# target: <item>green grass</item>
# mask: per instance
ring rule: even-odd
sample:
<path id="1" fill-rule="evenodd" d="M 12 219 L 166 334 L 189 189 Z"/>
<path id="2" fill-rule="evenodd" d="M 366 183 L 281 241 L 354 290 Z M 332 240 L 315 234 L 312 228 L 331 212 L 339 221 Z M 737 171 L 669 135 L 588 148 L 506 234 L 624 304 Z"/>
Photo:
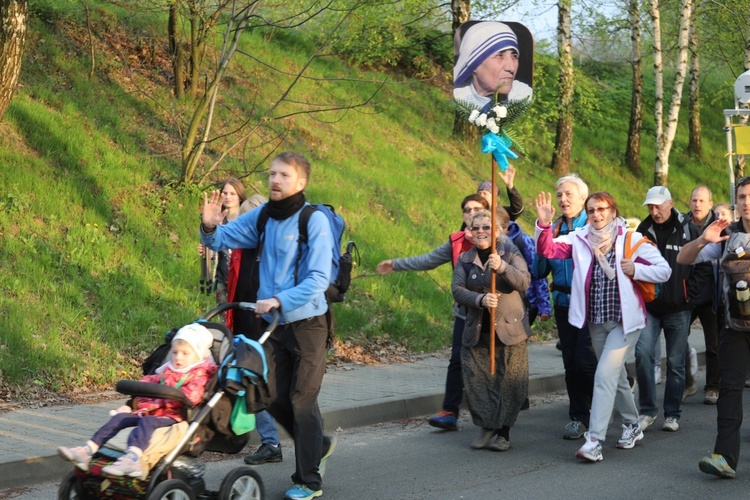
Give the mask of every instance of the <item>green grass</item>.
<path id="1" fill-rule="evenodd" d="M 98 38 L 97 67 L 93 80 L 88 78 L 89 61 L 81 8 L 48 0 L 33 3 L 21 83 L 0 127 L 0 291 L 0 385 L 38 384 L 57 391 L 77 387 L 94 390 L 127 376 L 136 376 L 143 357 L 161 342 L 164 332 L 199 316 L 214 305 L 212 297 L 198 294 L 199 262 L 196 250 L 199 207 L 204 186 L 180 186 L 177 123 L 184 126 L 191 99 L 173 103 L 162 66 L 139 63 L 126 70 L 107 48 L 106 35 L 163 37 L 164 19 L 152 16 L 128 17 L 108 4 L 91 2 L 94 33 Z M 480 153 L 478 144 L 462 144 L 451 137 L 453 122 L 445 76 L 421 83 L 328 58 L 314 62 L 309 75 L 391 80 L 376 98 L 376 107 L 317 117 L 299 116 L 273 127 L 290 127 L 283 149 L 295 149 L 310 157 L 314 166 L 307 199 L 334 204 L 347 221 L 349 238 L 357 241 L 362 256 L 345 303 L 336 306 L 339 339 L 389 338 L 418 352 L 449 346 L 452 326 L 449 266 L 422 273 L 396 273 L 381 278 L 374 266 L 383 259 L 426 253 L 442 243 L 460 224 L 459 201 L 491 175 L 489 157 Z M 578 74 L 573 168 L 596 190 L 608 190 L 617 198 L 624 216 L 646 217 L 641 201 L 652 180 L 653 133 L 644 131 L 641 174 L 633 177 L 622 165 L 629 105 L 629 72 L 626 67 L 584 67 Z M 704 160 L 685 154 L 686 107 L 670 161 L 670 188 L 684 210 L 693 184 L 708 183 L 718 201 L 727 200 L 722 109 L 731 105 L 731 85 L 719 78 L 707 78 L 704 104 Z M 555 70 L 549 59 L 539 56 L 533 109 L 518 124 L 529 154 L 515 162 L 518 173 L 516 183 L 527 204 L 520 224 L 529 231 L 534 221 L 533 197 L 541 190 L 552 191 L 555 178 L 549 167 L 554 139 Z M 226 124 L 234 112 L 260 117 L 289 79 L 269 75 L 245 57 L 235 59 L 215 121 Z M 303 32 L 288 34 L 266 31 L 247 34 L 241 49 L 291 71 L 305 63 L 313 47 L 312 38 Z M 307 102 L 330 95 L 356 100 L 368 96 L 376 84 L 325 85 L 304 80 L 291 97 Z M 256 163 L 270 146 L 232 158 L 214 178 Z M 264 172 L 257 172 L 244 180 L 253 189 L 266 193 Z M 549 335 L 552 322 L 536 327 L 541 336 Z M 654 130 L 649 106 L 643 130 Z M 285 103 L 279 113 L 294 109 Z"/>

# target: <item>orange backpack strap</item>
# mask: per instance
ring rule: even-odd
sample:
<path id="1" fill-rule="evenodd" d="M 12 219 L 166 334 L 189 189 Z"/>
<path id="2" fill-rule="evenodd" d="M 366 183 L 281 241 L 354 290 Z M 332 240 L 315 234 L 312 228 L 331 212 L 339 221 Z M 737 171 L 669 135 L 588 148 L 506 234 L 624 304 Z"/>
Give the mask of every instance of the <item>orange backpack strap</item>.
<path id="1" fill-rule="evenodd" d="M 634 254 L 638 247 L 645 243 L 650 243 L 650 240 L 645 236 L 640 239 L 635 245 L 631 247 L 632 231 L 627 231 L 625 236 L 624 247 L 624 259 L 631 259 L 632 255 Z"/>

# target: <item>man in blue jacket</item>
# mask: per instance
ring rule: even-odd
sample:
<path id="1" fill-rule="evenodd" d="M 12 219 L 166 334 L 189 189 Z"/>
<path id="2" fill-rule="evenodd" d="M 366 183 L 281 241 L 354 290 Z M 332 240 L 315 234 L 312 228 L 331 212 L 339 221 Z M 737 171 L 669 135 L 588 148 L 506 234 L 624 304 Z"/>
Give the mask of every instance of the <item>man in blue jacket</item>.
<path id="1" fill-rule="evenodd" d="M 331 280 L 333 242 L 330 225 L 325 215 L 317 211 L 312 213 L 307 226 L 308 241 L 299 245 L 299 216 L 306 203 L 304 192 L 311 170 L 309 161 L 299 153 L 283 152 L 271 160 L 269 172 L 270 202 L 239 217 L 226 225 L 221 225 L 224 218 L 218 191 L 213 191 L 210 201 L 206 195 L 200 232 L 202 244 L 213 249 L 227 248 L 262 249 L 259 270 L 260 281 L 255 312 L 270 322 L 272 309 L 278 309 L 281 314 L 280 325 L 265 345 L 269 368 L 269 386 L 273 399 L 268 411 L 295 440 L 296 470 L 292 477 L 294 484 L 286 493 L 285 499 L 293 500 L 314 498 L 322 495 L 322 479 L 325 469 L 325 462 L 335 448 L 335 437 L 323 436 L 323 424 L 317 400 L 325 368 L 326 344 L 328 333 L 326 314 L 328 306 L 324 294 Z M 259 232 L 257 221 L 262 210 L 266 210 L 268 215 L 264 230 Z"/>
<path id="2" fill-rule="evenodd" d="M 594 375 L 596 371 L 597 362 L 587 325 L 580 329 L 571 325 L 568 320 L 573 264 L 573 259 L 547 259 L 537 254 L 534 261 L 533 276 L 540 278 L 546 277 L 551 271 L 554 308 L 554 314 L 563 357 L 566 387 L 569 398 L 569 416 L 571 420 L 566 426 L 563 439 L 578 439 L 584 436 L 589 424 L 590 409 L 593 392 Z M 564 235 L 586 225 L 588 218 L 583 206 L 588 195 L 588 187 L 577 175 L 571 174 L 558 179 L 555 186 L 557 202 L 563 215 L 553 223 L 554 236 Z"/>

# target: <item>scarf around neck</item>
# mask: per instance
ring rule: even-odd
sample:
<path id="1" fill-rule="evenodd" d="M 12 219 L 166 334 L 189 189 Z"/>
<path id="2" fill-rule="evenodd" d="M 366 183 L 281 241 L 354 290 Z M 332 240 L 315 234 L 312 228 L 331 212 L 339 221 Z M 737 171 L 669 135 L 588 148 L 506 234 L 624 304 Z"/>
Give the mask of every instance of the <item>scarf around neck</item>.
<path id="1" fill-rule="evenodd" d="M 609 280 L 614 280 L 616 275 L 615 270 L 610 266 L 606 256 L 612 248 L 614 244 L 617 232 L 617 219 L 615 219 L 606 226 L 598 230 L 590 226 L 588 234 L 588 241 L 589 245 L 593 251 L 598 263 Z"/>
<path id="2" fill-rule="evenodd" d="M 306 199 L 303 191 L 301 191 L 279 201 L 269 200 L 267 204 L 269 217 L 278 220 L 283 220 L 289 218 L 303 207 L 306 201 Z"/>

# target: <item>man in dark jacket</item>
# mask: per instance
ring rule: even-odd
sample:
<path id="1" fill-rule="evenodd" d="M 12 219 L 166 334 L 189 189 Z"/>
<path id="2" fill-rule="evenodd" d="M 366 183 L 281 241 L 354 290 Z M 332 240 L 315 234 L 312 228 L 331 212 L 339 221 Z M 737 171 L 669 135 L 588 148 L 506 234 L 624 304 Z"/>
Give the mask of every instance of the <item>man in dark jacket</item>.
<path id="1" fill-rule="evenodd" d="M 647 325 L 643 330 L 636 346 L 636 366 L 639 389 L 640 425 L 643 431 L 655 422 L 658 412 L 656 397 L 656 383 L 654 375 L 654 351 L 660 333 L 663 329 L 666 342 L 667 372 L 664 400 L 664 411 L 665 421 L 661 430 L 678 431 L 681 414 L 681 404 L 685 387 L 685 357 L 688 347 L 688 338 L 692 309 L 690 299 L 698 295 L 712 271 L 709 263 L 693 266 L 678 264 L 676 258 L 683 245 L 699 237 L 698 229 L 687 217 L 676 210 L 669 190 L 661 185 L 649 189 L 643 205 L 647 205 L 650 214 L 636 230 L 655 242 L 660 252 L 673 269 L 668 281 L 662 284 L 656 299 L 647 304 Z"/>
<path id="2" fill-rule="evenodd" d="M 717 314 L 719 302 L 716 292 L 716 280 L 719 270 L 717 261 L 711 263 L 712 273 L 701 293 L 692 299 L 693 311 L 691 317 L 691 325 L 697 316 L 700 320 L 705 340 L 706 382 L 704 389 L 704 404 L 715 405 L 718 399 L 720 375 L 719 360 L 719 326 Z M 701 235 L 707 226 L 717 219 L 713 211 L 712 193 L 706 186 L 700 185 L 694 188 L 691 194 L 689 218 L 697 227 Z M 691 373 L 689 362 L 690 356 L 686 356 L 686 382 L 685 397 L 695 394 L 697 390 L 696 383 Z"/>

